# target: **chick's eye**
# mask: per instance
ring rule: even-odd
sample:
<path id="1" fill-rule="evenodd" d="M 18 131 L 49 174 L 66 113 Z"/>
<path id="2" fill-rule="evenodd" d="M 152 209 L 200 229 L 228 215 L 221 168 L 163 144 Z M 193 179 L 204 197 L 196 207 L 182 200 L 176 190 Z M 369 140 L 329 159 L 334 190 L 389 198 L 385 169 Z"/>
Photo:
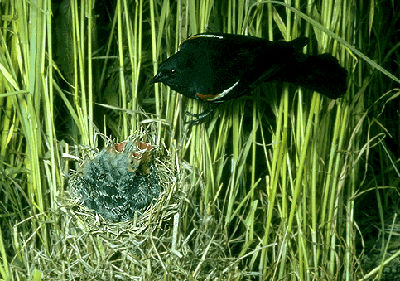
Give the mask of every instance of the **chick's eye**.
<path id="1" fill-rule="evenodd" d="M 176 73 L 176 69 L 172 69 L 170 70 L 171 74 L 175 74 Z"/>

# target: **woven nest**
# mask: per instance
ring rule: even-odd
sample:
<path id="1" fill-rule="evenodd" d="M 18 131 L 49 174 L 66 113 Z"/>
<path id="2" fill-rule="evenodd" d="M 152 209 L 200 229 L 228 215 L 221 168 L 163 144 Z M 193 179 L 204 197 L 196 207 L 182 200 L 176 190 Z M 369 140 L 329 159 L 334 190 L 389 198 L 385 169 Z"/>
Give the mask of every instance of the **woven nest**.
<path id="1" fill-rule="evenodd" d="M 146 207 L 152 203 L 156 203 L 159 196 L 162 191 L 169 182 L 174 180 L 171 175 L 173 174 L 160 158 L 161 154 L 159 150 L 155 148 L 153 144 L 142 141 L 139 137 L 133 136 L 121 143 L 115 143 L 95 154 L 83 163 L 80 169 L 71 176 L 69 182 L 71 193 L 74 198 L 96 214 L 100 215 L 107 220 L 114 222 L 128 221 L 134 217 L 136 212 L 140 215 Z"/>

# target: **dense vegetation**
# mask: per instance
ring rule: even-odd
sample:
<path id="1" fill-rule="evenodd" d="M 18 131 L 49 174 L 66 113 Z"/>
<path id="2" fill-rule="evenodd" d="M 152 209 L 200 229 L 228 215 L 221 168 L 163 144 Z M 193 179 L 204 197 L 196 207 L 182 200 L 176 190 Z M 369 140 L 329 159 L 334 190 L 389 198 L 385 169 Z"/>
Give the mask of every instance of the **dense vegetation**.
<path id="1" fill-rule="evenodd" d="M 399 88 L 400 58 L 399 6 L 394 1 L 332 0 L 243 1 L 149 0 L 82 1 L 72 0 L 9 0 L 0 2 L 0 109 L 0 276 L 5 280 L 33 279 L 152 280 L 234 280 L 249 279 L 272 280 L 352 280 L 378 277 L 392 281 L 399 277 L 399 242 L 395 234 L 398 227 L 400 136 Z M 163 85 L 148 85 L 159 63 L 176 51 L 181 41 L 188 36 L 205 31 L 246 34 L 277 40 L 289 40 L 302 36 L 311 37 L 306 53 L 331 53 L 347 69 L 349 77 L 347 94 L 339 100 L 331 100 L 309 91 L 286 84 L 266 83 L 247 96 L 221 106 L 211 122 L 187 129 L 185 112 L 200 112 L 202 104 L 184 98 Z M 168 177 L 164 178 L 165 188 L 157 203 L 129 222 L 113 223 L 95 215 L 72 199 L 68 185 L 68 177 L 89 156 L 109 142 L 104 136 L 120 142 L 139 132 L 159 148 Z"/>

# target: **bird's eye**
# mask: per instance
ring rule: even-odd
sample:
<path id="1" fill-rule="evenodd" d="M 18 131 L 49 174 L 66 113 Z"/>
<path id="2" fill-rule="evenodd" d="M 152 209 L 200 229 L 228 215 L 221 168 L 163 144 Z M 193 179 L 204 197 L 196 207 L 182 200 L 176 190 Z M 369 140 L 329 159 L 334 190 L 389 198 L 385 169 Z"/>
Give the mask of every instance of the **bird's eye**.
<path id="1" fill-rule="evenodd" d="M 171 69 L 170 73 L 171 71 L 171 74 L 175 74 L 176 73 L 176 69 Z"/>

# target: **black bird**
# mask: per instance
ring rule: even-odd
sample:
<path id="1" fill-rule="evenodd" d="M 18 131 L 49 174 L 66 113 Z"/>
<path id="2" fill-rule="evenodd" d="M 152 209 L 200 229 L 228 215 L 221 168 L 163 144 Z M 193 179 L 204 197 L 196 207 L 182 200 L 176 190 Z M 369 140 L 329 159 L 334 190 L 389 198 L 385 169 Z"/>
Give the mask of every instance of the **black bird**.
<path id="1" fill-rule="evenodd" d="M 177 52 L 159 65 L 158 72 L 152 79 L 152 83 L 161 82 L 187 97 L 208 102 L 213 105 L 211 109 L 195 116 L 194 124 L 202 122 L 214 109 L 216 105 L 248 93 L 261 82 L 274 80 L 292 83 L 318 92 L 332 99 L 338 98 L 346 92 L 346 70 L 340 66 L 337 60 L 331 54 L 313 55 L 302 54 L 302 50 L 309 40 L 304 36 L 289 42 L 281 41 L 269 41 L 262 38 L 239 35 L 216 33 L 205 33 L 192 36 L 184 41 Z"/>

